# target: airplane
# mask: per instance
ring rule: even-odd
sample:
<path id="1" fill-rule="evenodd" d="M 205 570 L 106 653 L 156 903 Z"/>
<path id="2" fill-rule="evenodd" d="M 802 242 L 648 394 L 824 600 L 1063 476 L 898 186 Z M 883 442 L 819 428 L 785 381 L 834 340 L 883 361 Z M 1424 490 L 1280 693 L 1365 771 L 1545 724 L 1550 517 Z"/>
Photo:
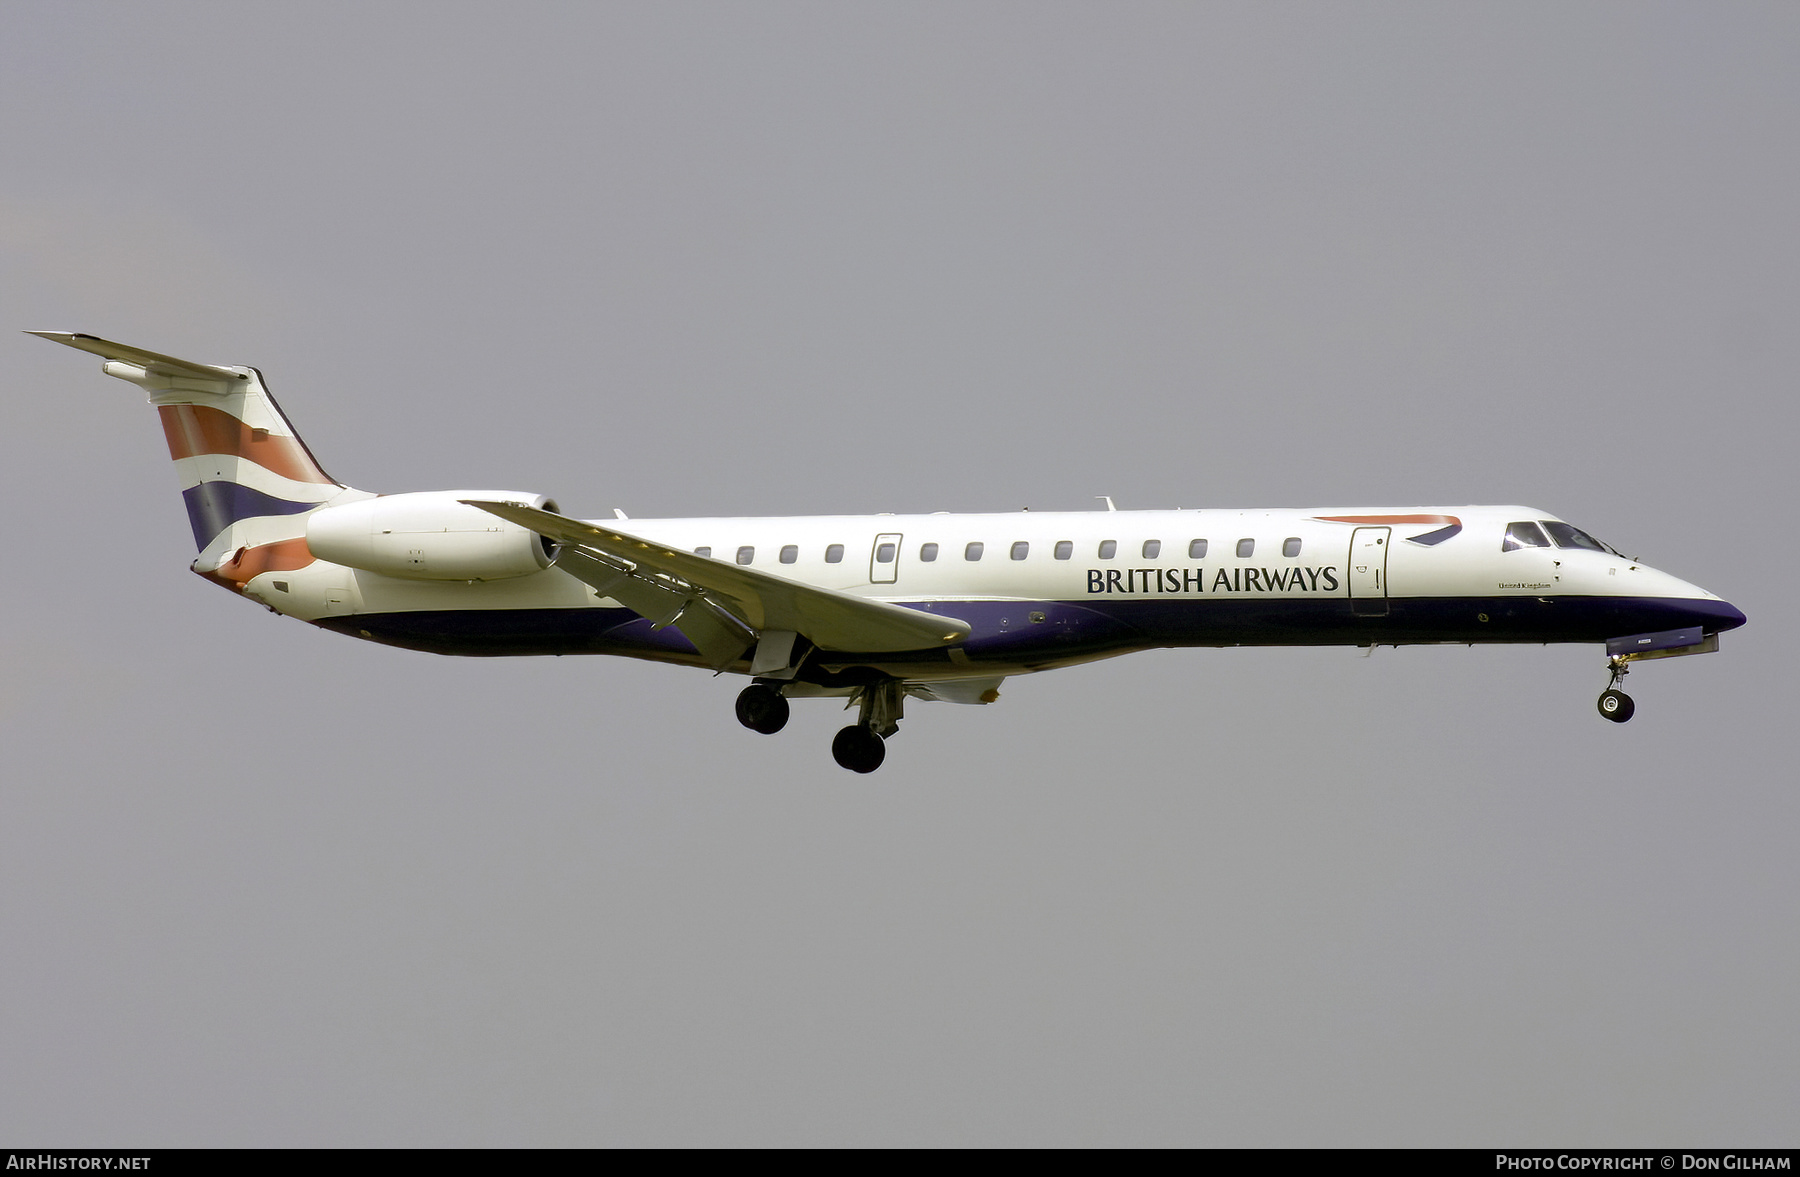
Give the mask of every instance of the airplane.
<path id="1" fill-rule="evenodd" d="M 745 728 L 771 735 L 787 724 L 790 698 L 841 697 L 858 715 L 832 742 L 835 762 L 860 774 L 879 768 L 909 699 L 991 704 L 1005 678 L 1161 647 L 1548 643 L 1605 643 L 1610 677 L 1597 709 L 1615 723 L 1631 719 L 1635 703 L 1620 688 L 1633 662 L 1711 652 L 1746 616 L 1716 595 L 1624 555 L 1550 513 L 1524 506 L 1121 511 L 1045 512 L 743 518 L 570 519 L 544 494 L 472 489 L 374 495 L 327 476 L 253 367 L 200 364 L 70 331 L 28 332 L 103 358 L 102 371 L 142 388 L 159 413 L 199 552 L 191 571 L 271 609 L 354 638 L 431 653 L 474 656 L 614 654 L 749 676 L 735 709 Z"/>

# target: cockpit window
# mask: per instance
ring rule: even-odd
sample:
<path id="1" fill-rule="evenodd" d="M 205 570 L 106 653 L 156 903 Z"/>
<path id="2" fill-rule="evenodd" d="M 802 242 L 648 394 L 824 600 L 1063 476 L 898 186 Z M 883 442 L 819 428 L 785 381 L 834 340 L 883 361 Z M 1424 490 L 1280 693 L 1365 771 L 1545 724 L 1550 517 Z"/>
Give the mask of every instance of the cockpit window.
<path id="1" fill-rule="evenodd" d="M 1549 547 L 1550 543 L 1537 523 L 1528 521 L 1509 523 L 1502 545 L 1502 551 L 1510 551 L 1528 547 Z"/>
<path id="2" fill-rule="evenodd" d="M 1606 546 L 1584 532 L 1566 523 L 1546 520 L 1541 525 L 1547 530 L 1559 548 L 1578 548 L 1601 552 L 1605 552 L 1609 550 Z"/>

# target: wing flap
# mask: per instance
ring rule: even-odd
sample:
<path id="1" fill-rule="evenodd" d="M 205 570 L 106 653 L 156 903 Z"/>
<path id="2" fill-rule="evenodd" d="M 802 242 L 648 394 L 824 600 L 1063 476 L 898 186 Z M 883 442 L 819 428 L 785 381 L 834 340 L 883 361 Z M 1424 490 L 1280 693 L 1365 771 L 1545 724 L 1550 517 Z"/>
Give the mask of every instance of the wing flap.
<path id="1" fill-rule="evenodd" d="M 718 668 L 740 657 L 757 636 L 732 615 L 724 614 L 702 598 L 635 575 L 580 548 L 564 546 L 555 565 L 592 587 L 598 595 L 614 600 L 651 621 L 656 628 L 673 625 L 695 646 L 709 665 Z"/>
<path id="2" fill-rule="evenodd" d="M 517 504 L 470 500 L 471 504 L 577 550 L 566 555 L 585 557 L 584 572 L 569 571 L 643 616 L 656 617 L 620 595 L 621 591 L 637 593 L 654 610 L 692 599 L 705 602 L 755 635 L 767 631 L 794 631 L 822 649 L 864 653 L 898 652 L 944 647 L 962 641 L 971 630 L 966 622 L 794 581 L 754 569 L 681 551 L 629 534 Z M 620 583 L 606 590 L 583 573 L 598 575 L 591 564 L 655 591 L 646 595 L 641 588 Z M 679 620 L 672 621 L 692 642 L 696 639 Z"/>
<path id="3" fill-rule="evenodd" d="M 982 705 L 994 702 L 1000 697 L 998 688 L 1004 681 L 1004 676 L 954 680 L 933 680 L 922 682 L 907 682 L 906 687 L 907 694 L 923 699 L 953 703 Z"/>

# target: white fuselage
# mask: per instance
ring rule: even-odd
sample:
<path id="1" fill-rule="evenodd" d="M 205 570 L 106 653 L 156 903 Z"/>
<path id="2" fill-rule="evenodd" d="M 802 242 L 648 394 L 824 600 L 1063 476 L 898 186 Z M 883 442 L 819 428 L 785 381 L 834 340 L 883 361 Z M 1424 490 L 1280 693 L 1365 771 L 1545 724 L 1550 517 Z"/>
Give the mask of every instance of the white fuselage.
<path id="1" fill-rule="evenodd" d="M 970 622 L 974 631 L 961 650 L 927 660 L 870 659 L 913 680 L 1026 671 L 1152 646 L 1517 641 L 1589 641 L 1706 618 L 1714 629 L 1741 623 L 1741 616 L 1706 590 L 1613 552 L 1550 546 L 1502 550 L 1509 523 L 1557 517 L 1523 506 L 1051 512 L 739 518 L 633 519 L 617 525 L 649 540 L 823 588 L 938 611 Z M 691 651 L 625 623 L 597 632 L 592 623 L 554 617 L 572 610 L 616 612 L 620 606 L 556 568 L 493 581 L 441 581 L 381 575 L 317 561 L 303 569 L 254 577 L 244 591 L 280 611 L 374 639 L 445 652 L 612 652 L 691 662 Z M 521 646 L 504 639 L 504 615 L 532 616 L 531 635 Z"/>

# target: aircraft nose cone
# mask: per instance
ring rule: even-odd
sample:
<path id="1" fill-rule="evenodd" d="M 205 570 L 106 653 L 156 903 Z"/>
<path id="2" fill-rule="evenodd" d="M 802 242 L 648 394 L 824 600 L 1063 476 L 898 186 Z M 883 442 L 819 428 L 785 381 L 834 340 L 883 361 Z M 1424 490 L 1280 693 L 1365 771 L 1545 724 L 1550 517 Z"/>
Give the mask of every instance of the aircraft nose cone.
<path id="1" fill-rule="evenodd" d="M 1721 600 L 1695 600 L 1684 603 L 1684 609 L 1692 615 L 1692 624 L 1704 626 L 1708 631 L 1719 632 L 1743 626 L 1747 620 L 1746 615 L 1731 604 Z"/>
<path id="2" fill-rule="evenodd" d="M 1718 630 L 1734 629 L 1745 624 L 1748 619 L 1744 613 L 1728 603 L 1721 601 L 1716 604 L 1721 618 L 1716 623 Z"/>

